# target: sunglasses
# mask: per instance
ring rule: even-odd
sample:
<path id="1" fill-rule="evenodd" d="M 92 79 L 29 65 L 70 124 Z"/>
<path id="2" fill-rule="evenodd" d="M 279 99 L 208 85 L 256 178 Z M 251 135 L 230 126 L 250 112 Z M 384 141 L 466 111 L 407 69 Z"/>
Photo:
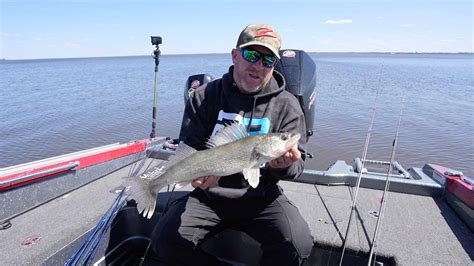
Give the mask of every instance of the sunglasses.
<path id="1" fill-rule="evenodd" d="M 247 61 L 251 63 L 255 63 L 259 61 L 261 57 L 263 61 L 263 66 L 267 68 L 271 68 L 275 66 L 278 60 L 277 56 L 271 55 L 266 55 L 254 50 L 244 48 L 240 50 L 242 51 L 242 57 Z"/>

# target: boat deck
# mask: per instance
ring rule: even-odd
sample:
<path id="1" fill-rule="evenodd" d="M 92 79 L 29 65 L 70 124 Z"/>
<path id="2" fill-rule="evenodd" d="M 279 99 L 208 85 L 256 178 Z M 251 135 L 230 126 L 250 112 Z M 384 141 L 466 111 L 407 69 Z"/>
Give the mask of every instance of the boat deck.
<path id="1" fill-rule="evenodd" d="M 0 265 L 35 264 L 63 264 L 77 247 L 78 239 L 84 239 L 86 234 L 99 220 L 112 203 L 116 195 L 116 189 L 119 185 L 122 177 L 131 173 L 130 165 L 103 177 L 91 182 L 84 186 L 11 219 L 12 226 L 5 230 L 0 230 L 0 249 L 3 253 L 0 257 Z M 376 254 L 390 264 L 411 265 L 428 264 L 471 265 L 474 257 L 474 233 L 459 219 L 442 198 L 413 195 L 395 192 L 388 193 L 385 215 L 378 239 Z M 349 216 L 354 188 L 347 186 L 330 186 L 281 181 L 281 185 L 290 199 L 296 204 L 309 225 L 314 239 L 315 246 L 309 265 L 332 264 L 339 263 L 339 256 Z M 361 188 L 347 246 L 347 256 L 367 256 L 377 219 L 368 213 L 378 209 L 382 193 L 380 190 Z M 26 245 L 22 244 L 28 238 L 36 239 L 32 244 Z M 105 254 L 103 250 L 97 253 L 96 260 Z M 148 159 L 148 163 L 155 164 L 161 161 Z"/>
<path id="2" fill-rule="evenodd" d="M 470 230 L 456 215 L 443 200 L 430 197 L 390 192 L 386 198 L 385 215 L 377 239 L 376 255 L 391 259 L 395 264 L 408 265 L 424 265 L 428 264 L 471 265 L 474 254 L 474 239 L 473 234 Z M 310 226 L 316 246 L 326 250 L 339 249 L 343 243 L 355 188 L 344 186 L 329 186 L 302 184 L 291 182 L 282 182 L 282 186 L 290 199 L 296 204 Z M 383 191 L 360 188 L 357 203 L 348 238 L 347 253 L 365 255 L 369 253 L 377 219 L 368 213 L 379 209 L 380 201 Z"/>
<path id="3" fill-rule="evenodd" d="M 59 251 L 87 233 L 90 229 L 94 227 L 105 212 L 111 205 L 116 196 L 115 189 L 119 186 L 121 181 L 120 177 L 127 176 L 132 166 L 128 166 L 94 181 L 71 192 L 46 203 L 10 220 L 12 226 L 5 230 L 0 230 L 0 250 L 2 250 L 2 255 L 0 258 L 0 265 L 36 265 L 40 264 Z M 28 245 L 21 244 L 27 239 L 32 237 L 38 239 L 35 243 Z M 69 257 L 62 261 L 58 261 L 56 265 L 65 263 Z M 74 251 L 74 247 L 71 251 L 71 255 Z"/>

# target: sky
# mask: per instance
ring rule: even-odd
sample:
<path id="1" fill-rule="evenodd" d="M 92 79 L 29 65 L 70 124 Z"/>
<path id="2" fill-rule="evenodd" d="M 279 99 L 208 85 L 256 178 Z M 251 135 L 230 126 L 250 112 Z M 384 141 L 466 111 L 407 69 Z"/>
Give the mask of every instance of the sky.
<path id="1" fill-rule="evenodd" d="M 162 36 L 163 44 L 159 46 L 163 54 L 228 53 L 235 46 L 239 33 L 249 23 L 269 23 L 282 35 L 282 49 L 297 49 L 314 52 L 473 52 L 473 0 L 400 0 L 396 1 L 382 0 L 357 0 L 353 1 L 329 0 L 241 0 L 208 0 L 163 1 L 137 0 L 0 0 L 1 17 L 0 28 L 0 58 L 11 59 L 65 58 L 88 57 L 149 55 L 153 49 L 150 40 L 151 35 Z"/>

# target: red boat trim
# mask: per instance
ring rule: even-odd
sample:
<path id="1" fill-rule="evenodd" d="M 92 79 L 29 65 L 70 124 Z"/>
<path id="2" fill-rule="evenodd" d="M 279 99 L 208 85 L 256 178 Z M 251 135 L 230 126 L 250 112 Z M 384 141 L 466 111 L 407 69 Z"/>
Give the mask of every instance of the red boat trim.
<path id="1" fill-rule="evenodd" d="M 459 176 L 455 175 L 449 175 L 445 173 L 449 168 L 437 165 L 430 165 L 434 168 L 433 176 L 437 175 L 442 177 L 446 179 L 445 186 L 446 184 L 446 189 L 452 193 L 463 202 L 472 209 L 474 209 L 474 194 L 473 185 L 466 182 Z"/>
<path id="2" fill-rule="evenodd" d="M 150 140 L 142 140 L 123 144 L 114 144 L 75 153 L 65 155 L 53 158 L 11 167 L 0 169 L 0 191 L 8 189 L 29 183 L 54 175 L 72 170 L 77 170 L 125 156 L 145 151 L 145 150 Z"/>
<path id="3" fill-rule="evenodd" d="M 460 179 L 461 178 L 453 179 L 449 178 L 447 184 L 447 189 L 450 191 L 472 209 L 474 209 L 474 195 L 473 186 L 468 184 Z"/>
<path id="4" fill-rule="evenodd" d="M 6 188 L 25 183 L 31 182 L 37 179 L 52 175 L 57 174 L 71 170 L 79 165 L 79 161 L 66 164 L 52 168 L 49 168 L 45 170 L 31 173 L 29 174 L 20 175 L 11 179 L 4 181 L 0 181 L 0 188 L 4 187 Z"/>

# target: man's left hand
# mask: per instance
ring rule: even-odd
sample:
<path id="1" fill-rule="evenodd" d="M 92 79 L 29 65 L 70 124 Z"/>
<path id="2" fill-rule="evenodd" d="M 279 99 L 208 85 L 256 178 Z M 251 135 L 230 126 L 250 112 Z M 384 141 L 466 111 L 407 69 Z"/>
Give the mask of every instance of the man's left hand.
<path id="1" fill-rule="evenodd" d="M 301 153 L 298 149 L 298 147 L 296 143 L 291 149 L 282 156 L 269 162 L 271 168 L 285 168 L 289 167 L 292 163 L 300 159 L 301 157 Z"/>
<path id="2" fill-rule="evenodd" d="M 215 176 L 202 176 L 192 181 L 192 185 L 194 188 L 199 187 L 204 190 L 217 185 L 220 178 L 221 177 Z"/>

